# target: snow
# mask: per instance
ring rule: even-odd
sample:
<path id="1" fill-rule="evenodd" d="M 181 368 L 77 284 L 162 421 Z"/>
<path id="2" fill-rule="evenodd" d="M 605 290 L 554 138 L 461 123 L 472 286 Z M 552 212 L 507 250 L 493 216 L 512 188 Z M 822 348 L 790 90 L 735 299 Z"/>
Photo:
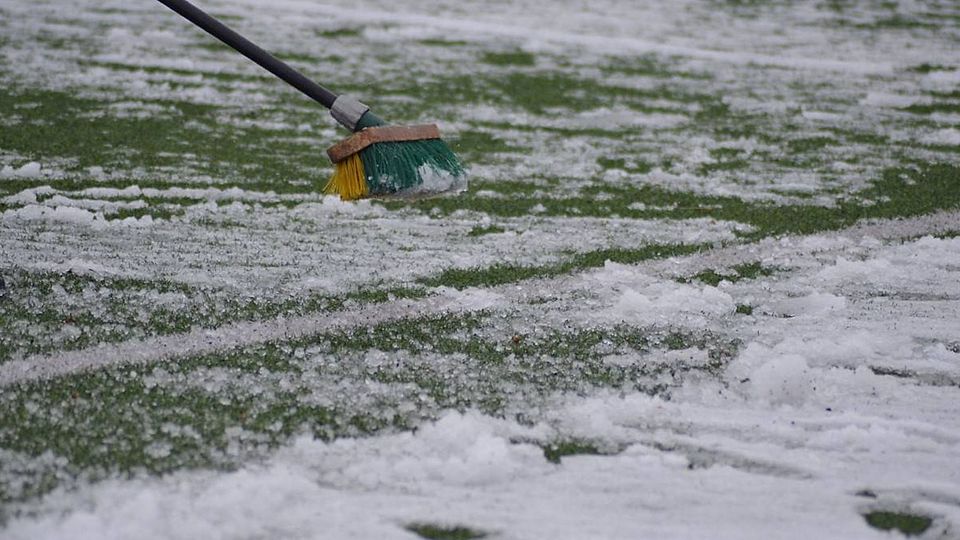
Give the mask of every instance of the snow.
<path id="1" fill-rule="evenodd" d="M 41 164 L 36 162 L 29 162 L 17 168 L 5 165 L 0 169 L 0 178 L 37 178 L 42 177 L 42 173 Z"/>
<path id="2" fill-rule="evenodd" d="M 844 297 L 829 293 L 813 292 L 804 296 L 786 299 L 779 302 L 775 305 L 776 311 L 786 316 L 817 316 L 821 315 L 825 312 L 841 310 L 846 306 L 846 301 Z"/>
<path id="3" fill-rule="evenodd" d="M 444 193 L 453 195 L 466 191 L 468 186 L 467 174 L 452 174 L 446 171 L 440 170 L 430 165 L 424 165 L 419 168 L 417 173 L 422 183 L 399 192 L 397 195 L 402 197 L 407 196 L 415 197 L 442 194 Z M 389 179 L 385 181 L 389 184 Z"/>
<path id="4" fill-rule="evenodd" d="M 919 98 L 915 96 L 894 94 L 882 92 L 870 92 L 859 102 L 863 105 L 878 107 L 887 107 L 898 108 L 910 106 L 918 102 Z"/>
<path id="5" fill-rule="evenodd" d="M 619 295 L 607 314 L 611 319 L 634 324 L 649 324 L 675 322 L 692 325 L 705 324 L 709 318 L 731 313 L 737 308 L 731 296 L 712 286 L 700 286 L 666 282 L 638 273 L 631 272 L 630 267 L 607 261 L 603 270 L 597 272 L 592 278 L 604 284 L 616 283 L 611 290 L 623 290 L 613 293 Z"/>
<path id="6" fill-rule="evenodd" d="M 584 534 L 605 538 L 687 538 L 691 531 L 710 531 L 711 538 L 804 538 L 811 529 L 829 538 L 881 538 L 887 536 L 864 526 L 861 518 L 847 509 L 874 503 L 855 494 L 868 488 L 886 502 L 911 502 L 956 515 L 943 501 L 957 500 L 956 473 L 943 453 L 956 448 L 957 440 L 934 428 L 850 412 L 821 417 L 808 408 L 752 406 L 735 398 L 707 403 L 692 399 L 679 404 L 639 395 L 602 396 L 570 402 L 555 411 L 562 425 L 528 427 L 471 413 L 449 413 L 414 433 L 326 443 L 303 436 L 265 463 L 226 473 L 183 472 L 160 479 L 104 481 L 80 495 L 59 492 L 48 498 L 42 518 L 15 521 L 6 533 L 10 539 L 73 537 L 126 538 L 248 537 L 261 535 L 300 537 L 319 534 L 347 537 L 409 538 L 402 526 L 421 521 L 461 524 L 515 538 L 582 538 Z M 560 465 L 550 464 L 530 441 L 550 436 L 553 430 L 625 444 L 626 448 L 612 456 L 566 456 Z M 797 361 L 786 359 L 779 362 L 796 384 Z M 919 459 L 898 462 L 908 454 Z M 897 467 L 875 468 L 896 461 Z"/>
<path id="7" fill-rule="evenodd" d="M 798 354 L 779 354 L 768 348 L 756 343 L 751 343 L 730 367 L 730 374 L 736 373 L 741 377 L 740 384 L 746 387 L 744 392 L 746 396 L 775 405 L 801 405 L 813 385 L 810 368 L 805 358 Z"/>
<path id="8" fill-rule="evenodd" d="M 934 70 L 932 71 L 924 77 L 924 82 L 931 87 L 946 89 L 954 88 L 960 81 L 960 69 L 956 69 L 952 70 Z"/>
<path id="9" fill-rule="evenodd" d="M 0 358 L 0 395 L 34 392 L 21 411 L 36 416 L 44 386 L 88 373 L 117 373 L 167 398 L 194 392 L 213 403 L 278 404 L 277 395 L 295 395 L 295 407 L 340 407 L 403 425 L 322 440 L 305 431 L 279 437 L 280 421 L 258 431 L 228 424 L 220 442 L 173 417 L 144 437 L 143 457 L 161 461 L 178 453 L 174 440 L 217 447 L 212 463 L 156 475 L 138 467 L 128 474 L 75 465 L 67 453 L 18 451 L 0 436 L 0 537 L 14 539 L 77 538 L 414 538 L 412 522 L 469 527 L 499 539 L 896 538 L 863 522 L 871 509 L 919 513 L 935 520 L 923 538 L 955 538 L 960 527 L 960 247 L 958 211 L 862 222 L 838 231 L 747 240 L 752 225 L 701 218 L 631 219 L 613 215 L 554 215 L 554 199 L 618 205 L 637 211 L 680 211 L 683 202 L 621 201 L 613 188 L 655 188 L 776 203 L 832 205 L 838 196 L 854 193 L 899 159 L 886 146 L 843 140 L 845 130 L 882 136 L 913 159 L 956 164 L 947 146 L 960 146 L 956 114 L 915 115 L 903 108 L 942 102 L 933 92 L 955 92 L 960 79 L 955 67 L 915 70 L 918 65 L 955 66 L 956 28 L 870 29 L 891 10 L 908 17 L 951 7 L 919 2 L 850 5 L 839 15 L 812 3 L 557 1 L 545 18 L 543 2 L 364 0 L 348 7 L 296 0 L 208 0 L 209 7 L 273 50 L 302 54 L 311 75 L 373 94 L 382 82 L 385 105 L 403 110 L 418 100 L 396 89 L 477 74 L 495 81 L 512 74 L 561 73 L 579 107 L 530 107 L 501 95 L 471 103 L 432 103 L 429 111 L 461 134 L 495 135 L 499 150 L 469 168 L 487 203 L 509 205 L 513 196 L 500 183 L 522 182 L 540 200 L 524 215 L 458 211 L 342 201 L 301 184 L 327 173 L 321 157 L 276 193 L 228 173 L 212 178 L 193 169 L 204 160 L 202 148 L 169 153 L 183 163 L 146 171 L 119 145 L 109 162 L 89 166 L 75 156 L 21 156 L 0 148 L 1 201 L 0 232 L 0 309 L 16 292 L 32 316 L 49 307 L 53 339 L 36 318 L 0 324 L 54 345 Z M 322 116 L 241 59 L 199 46 L 206 39 L 157 6 L 83 0 L 69 11 L 54 3 L 15 0 L 4 4 L 1 80 L 10 87 L 56 90 L 107 104 L 88 119 L 142 119 L 180 114 L 173 101 L 216 108 L 221 124 L 268 133 L 259 144 L 335 138 Z M 424 297 L 372 303 L 348 298 L 340 308 L 231 319 L 210 328 L 194 318 L 178 333 L 99 339 L 73 315 L 89 308 L 121 331 L 158 313 L 188 313 L 192 302 L 218 305 L 237 295 L 262 303 L 394 288 L 423 288 Z M 385 342 L 346 353 L 317 342 L 290 353 L 292 369 L 263 365 L 247 371 L 215 362 L 229 353 L 435 317 L 444 323 L 466 314 L 483 322 L 436 337 L 509 352 L 481 362 L 464 351 L 441 353 L 422 344 L 392 348 Z M 504 265 L 552 268 L 598 250 L 634 250 L 655 244 L 704 245 L 699 253 L 627 264 L 612 261 L 554 276 L 462 289 L 424 285 L 444 272 Z M 634 331 L 651 342 L 615 344 L 605 337 L 576 354 L 597 356 L 595 364 L 542 349 L 523 357 L 523 340 Z M 697 119 L 707 101 L 761 122 L 757 134 L 723 137 Z M 788 143 L 816 137 L 837 142 L 808 155 L 810 167 L 770 165 Z M 760 262 L 772 274 L 708 285 L 691 276 Z M 359 28 L 340 42 L 364 62 L 326 65 L 327 32 Z M 534 66 L 497 66 L 481 61 L 484 52 L 514 50 L 535 54 Z M 501 412 L 480 409 L 487 374 L 503 372 Z M 466 181 L 427 170 L 423 192 L 458 192 Z M 123 291 L 109 279 L 185 285 L 187 291 Z M 16 290 L 21 273 L 53 276 L 48 292 Z M 550 461 L 543 448 L 570 441 L 596 449 Z M 702 174 L 725 154 L 746 160 L 745 168 Z M 462 406 L 440 406 L 429 385 L 454 388 Z M 641 55 L 666 67 L 653 75 L 627 73 Z M 60 487 L 39 496 L 29 493 L 32 478 L 52 478 Z M 625 88 L 652 93 L 642 105 L 617 96 Z M 4 131 L 17 124 L 19 109 L 0 111 Z M 587 95 L 579 79 L 611 93 L 609 99 Z M 149 403 L 138 403 L 129 412 L 148 425 Z M 82 348 L 60 347 L 72 336 L 93 340 Z M 181 213 L 159 220 L 150 211 L 169 206 Z M 606 167 L 599 158 L 627 158 L 623 167 Z M 463 43 L 427 48 L 424 38 Z M 50 35 L 76 45 L 52 48 Z M 56 281 L 84 277 L 74 289 Z M 199 368 L 182 359 L 213 359 Z M 578 368 L 596 379 L 574 381 Z M 144 216 L 113 219 L 131 209 Z"/>
<path id="10" fill-rule="evenodd" d="M 922 141 L 928 144 L 935 144 L 953 146 L 960 146 L 960 130 L 953 128 L 949 128 L 945 129 L 940 129 L 922 137 Z"/>
<path id="11" fill-rule="evenodd" d="M 52 207 L 34 204 L 27 204 L 23 207 L 4 211 L 0 219 L 5 222 L 39 222 L 86 226 L 96 229 L 103 229 L 109 227 L 120 227 L 141 228 L 151 226 L 154 222 L 153 216 L 147 215 L 138 218 L 132 217 L 121 219 L 108 220 L 102 212 L 87 210 L 73 206 L 60 205 Z M 54 203 L 63 201 L 54 200 Z"/>

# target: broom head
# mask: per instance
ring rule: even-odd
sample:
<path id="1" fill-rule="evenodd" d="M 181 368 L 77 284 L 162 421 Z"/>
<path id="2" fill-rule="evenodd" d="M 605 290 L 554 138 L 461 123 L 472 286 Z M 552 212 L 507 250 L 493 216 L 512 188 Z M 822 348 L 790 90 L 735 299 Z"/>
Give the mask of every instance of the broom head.
<path id="1" fill-rule="evenodd" d="M 352 200 L 370 197 L 419 197 L 466 189 L 466 175 L 461 163 L 446 143 L 441 140 L 438 127 L 432 124 L 411 126 L 397 126 L 379 125 L 365 128 L 355 133 L 349 138 L 327 149 L 328 155 L 335 166 L 334 173 L 323 192 L 329 194 L 339 194 L 342 200 Z"/>

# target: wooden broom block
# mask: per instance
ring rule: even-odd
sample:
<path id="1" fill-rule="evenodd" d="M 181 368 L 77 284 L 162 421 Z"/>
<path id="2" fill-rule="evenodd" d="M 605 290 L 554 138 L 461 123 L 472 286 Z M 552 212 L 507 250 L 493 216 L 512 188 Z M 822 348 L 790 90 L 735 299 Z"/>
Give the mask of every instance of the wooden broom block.
<path id="1" fill-rule="evenodd" d="M 424 125 L 402 126 L 398 125 L 371 127 L 367 128 L 332 146 L 326 151 L 332 162 L 337 163 L 361 151 L 372 144 L 382 142 L 399 142 L 441 138 L 437 124 L 426 124 Z"/>

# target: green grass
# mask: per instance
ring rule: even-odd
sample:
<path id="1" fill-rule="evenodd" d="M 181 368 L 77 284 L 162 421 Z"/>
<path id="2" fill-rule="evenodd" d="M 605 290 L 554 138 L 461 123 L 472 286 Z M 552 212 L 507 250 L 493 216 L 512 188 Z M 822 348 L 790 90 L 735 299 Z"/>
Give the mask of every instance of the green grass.
<path id="1" fill-rule="evenodd" d="M 717 171 L 730 171 L 747 169 L 751 163 L 745 159 L 731 159 L 729 160 L 724 160 L 711 163 L 705 163 L 700 165 L 697 169 L 697 174 L 701 176 L 706 176 Z"/>
<path id="2" fill-rule="evenodd" d="M 911 113 L 921 115 L 930 115 L 936 113 L 960 113 L 960 102 L 935 102 L 922 104 L 919 103 L 910 105 L 902 108 L 901 110 Z"/>
<path id="3" fill-rule="evenodd" d="M 604 170 L 616 169 L 636 174 L 644 174 L 650 172 L 653 168 L 653 164 L 641 159 L 637 159 L 617 158 L 601 157 L 597 159 L 597 164 Z"/>
<path id="4" fill-rule="evenodd" d="M 450 526 L 422 523 L 408 524 L 405 528 L 410 531 L 425 539 L 434 540 L 469 540 L 483 538 L 488 535 L 484 532 L 463 526 Z"/>
<path id="5" fill-rule="evenodd" d="M 688 371 L 718 372 L 736 353 L 738 344 L 708 333 L 656 328 L 630 327 L 532 330 L 528 333 L 503 333 L 485 313 L 459 316 L 441 315 L 397 320 L 369 327 L 324 332 L 295 341 L 285 340 L 193 357 L 154 366 L 117 366 L 50 380 L 16 384 L 0 393 L 0 448 L 34 458 L 48 451 L 66 461 L 56 466 L 57 474 L 43 468 L 28 474 L 23 488 L 3 483 L 12 477 L 0 473 L 0 502 L 29 499 L 65 482 L 145 472 L 155 474 L 198 467 L 226 469 L 284 443 L 292 435 L 305 432 L 324 439 L 411 429 L 447 409 L 475 409 L 498 416 L 516 415 L 556 392 L 585 392 L 597 387 L 631 389 L 666 396 Z M 697 348 L 707 351 L 707 363 L 660 363 L 642 356 L 662 350 Z M 631 365 L 608 365 L 603 357 L 628 351 L 641 355 Z M 384 362 L 367 362 L 370 351 L 401 355 Z M 315 401 L 317 384 L 322 380 L 326 389 L 322 405 Z M 548 452 L 570 453 L 569 444 Z"/>
<path id="6" fill-rule="evenodd" d="M 923 63 L 915 66 L 911 66 L 908 70 L 909 71 L 922 74 L 927 74 L 936 71 L 946 71 L 954 69 L 954 67 L 936 64 Z"/>
<path id="7" fill-rule="evenodd" d="M 268 297 L 251 297 L 234 290 L 211 287 L 193 287 L 163 279 L 153 280 L 47 272 L 28 272 L 14 268 L 1 271 L 7 288 L 0 309 L 0 364 L 15 356 L 84 348 L 95 344 L 186 332 L 196 328 L 214 328 L 234 322 L 249 320 L 266 320 L 282 316 L 299 316 L 311 313 L 336 311 L 344 308 L 347 302 L 380 303 L 402 298 L 422 298 L 428 293 L 424 288 L 395 286 L 366 286 L 338 296 L 314 293 Z M 157 295 L 165 295 L 166 301 L 157 301 Z"/>
<path id="8" fill-rule="evenodd" d="M 580 112 L 597 108 L 598 101 L 608 107 L 617 104 L 642 112 L 678 112 L 682 106 L 690 104 L 716 104 L 720 102 L 719 96 L 712 96 L 667 81 L 653 88 L 607 85 L 597 80 L 581 77 L 574 74 L 555 70 L 551 71 L 515 71 L 491 73 L 453 74 L 439 78 L 426 80 L 411 86 L 408 81 L 397 81 L 395 86 L 386 83 L 384 91 L 397 95 L 409 96 L 421 103 L 440 103 L 448 106 L 486 104 L 505 105 L 539 115 L 558 109 Z M 401 111 L 401 116 L 411 116 L 425 111 L 398 104 L 394 110 Z M 654 99 L 677 103 L 675 108 L 649 105 Z M 519 61 L 519 57 L 511 55 L 505 59 Z M 494 56 L 497 61 L 505 61 L 504 57 Z"/>
<path id="9" fill-rule="evenodd" d="M 678 278 L 678 281 L 685 283 L 696 280 L 708 285 L 716 287 L 720 282 L 725 280 L 734 283 L 741 280 L 770 276 L 777 272 L 777 269 L 763 266 L 760 262 L 752 262 L 733 266 L 727 271 L 718 271 L 710 269 L 705 270 L 698 273 L 689 278 Z"/>
<path id="10" fill-rule="evenodd" d="M 79 63 L 82 67 L 91 68 L 104 68 L 116 71 L 134 72 L 158 75 L 168 75 L 186 77 L 193 77 L 200 75 L 205 79 L 215 80 L 226 83 L 243 82 L 252 82 L 269 80 L 270 75 L 266 72 L 254 74 L 245 74 L 214 71 L 204 71 L 181 69 L 170 67 L 147 66 L 126 64 L 117 62 L 108 62 L 92 60 L 86 60 Z"/>
<path id="11" fill-rule="evenodd" d="M 808 137 L 806 138 L 793 139 L 788 141 L 788 150 L 792 153 L 805 153 L 814 152 L 830 146 L 835 146 L 837 141 L 828 137 Z"/>
<path id="12" fill-rule="evenodd" d="M 270 142 L 283 137 L 293 139 L 302 135 L 291 128 L 286 132 L 253 127 L 232 127 L 219 121 L 220 108 L 175 101 L 161 103 L 168 112 L 151 114 L 145 118 L 115 116 L 110 109 L 111 102 L 78 97 L 64 92 L 42 90 L 9 88 L 0 97 L 0 115 L 15 115 L 21 119 L 17 129 L 0 129 L 0 148 L 14 152 L 29 160 L 48 161 L 55 156 L 64 161 L 63 168 L 68 175 L 84 175 L 88 167 L 97 166 L 109 171 L 123 171 L 140 168 L 148 175 L 121 185 L 162 185 L 168 188 L 171 169 L 192 170 L 194 175 L 203 174 L 224 179 L 245 188 L 265 188 L 279 193 L 305 191 L 289 181 L 299 179 L 322 181 L 311 167 L 326 166 L 315 145 L 287 140 L 281 144 Z M 89 180 L 78 180 L 84 188 L 90 184 Z M 242 119 L 247 113 L 236 111 L 236 115 Z M 71 182 L 66 179 L 56 179 L 61 184 Z M 20 182 L 32 186 L 36 180 Z M 305 189 L 315 192 L 315 186 Z"/>
<path id="13" fill-rule="evenodd" d="M 588 441 L 574 440 L 565 440 L 544 445 L 543 448 L 544 457 L 551 463 L 560 464 L 563 457 L 579 455 L 603 455 L 607 452 L 602 452 L 596 444 Z"/>
<path id="14" fill-rule="evenodd" d="M 900 532 L 907 536 L 914 536 L 919 535 L 926 531 L 932 524 L 932 519 L 926 516 L 905 513 L 882 511 L 874 511 L 864 515 L 866 522 L 873 528 L 886 531 L 895 530 Z"/>
<path id="15" fill-rule="evenodd" d="M 275 447 L 296 431 L 305 427 L 322 436 L 328 427 L 339 433 L 360 434 L 384 428 L 384 419 L 349 410 L 302 404 L 298 392 L 274 392 L 268 401 L 257 395 L 218 396 L 198 388 L 174 388 L 155 386 L 131 369 L 114 369 L 32 385 L 15 392 L 8 388 L 0 399 L 0 447 L 35 458 L 48 452 L 65 460 L 58 474 L 78 478 L 97 479 L 112 475 L 147 472 L 155 474 L 198 467 L 231 468 L 243 456 L 226 453 L 228 444 L 238 442 L 232 433 L 238 427 L 258 435 L 241 444 L 243 455 L 256 454 Z M 51 489 L 63 478 L 52 478 L 44 471 L 39 471 L 23 490 L 0 484 L 0 502 L 28 499 Z"/>
<path id="16" fill-rule="evenodd" d="M 471 162 L 484 161 L 492 161 L 496 159 L 495 154 L 511 152 L 516 153 L 525 153 L 528 149 L 508 143 L 503 139 L 487 131 L 466 131 L 460 132 L 457 136 L 448 139 L 449 146 L 457 153 Z"/>
<path id="17" fill-rule="evenodd" d="M 496 66 L 515 66 L 528 67 L 536 65 L 536 57 L 532 54 L 525 51 L 518 50 L 506 52 L 486 52 L 482 54 L 481 61 L 488 64 Z"/>
<path id="18" fill-rule="evenodd" d="M 811 234 L 844 228 L 864 219 L 892 219 L 920 215 L 936 211 L 960 208 L 960 167 L 950 163 L 924 163 L 913 166 L 892 167 L 883 171 L 870 187 L 847 198 L 837 200 L 834 207 L 792 204 L 778 204 L 748 201 L 735 197 L 703 195 L 647 185 L 594 185 L 583 189 L 580 196 L 559 198 L 525 197 L 522 191 L 510 191 L 511 198 L 499 199 L 470 196 L 420 201 L 386 203 L 387 208 L 396 209 L 408 207 L 446 215 L 458 210 L 471 210 L 504 217 L 513 217 L 533 214 L 532 208 L 541 204 L 544 216 L 580 216 L 685 219 L 708 217 L 751 225 L 755 230 L 743 235 L 746 240 L 786 234 Z M 646 209 L 631 208 L 632 203 L 645 203 Z"/>
<path id="19" fill-rule="evenodd" d="M 454 268 L 442 271 L 439 275 L 421 279 L 421 284 L 432 287 L 445 286 L 460 289 L 471 287 L 487 287 L 531 279 L 553 277 L 591 268 L 601 267 L 608 261 L 624 264 L 632 264 L 646 260 L 663 258 L 693 253 L 702 250 L 703 246 L 675 245 L 653 245 L 635 249 L 603 249 L 587 252 L 579 253 L 558 263 L 535 266 L 508 264 L 497 264 L 488 267 L 466 268 Z"/>
<path id="20" fill-rule="evenodd" d="M 345 27 L 327 30 L 319 31 L 316 33 L 320 37 L 331 39 L 353 38 L 361 36 L 363 31 L 362 28 L 354 27 Z"/>
<path id="21" fill-rule="evenodd" d="M 488 226 L 479 226 L 475 227 L 469 231 L 467 235 L 471 237 L 477 237 L 490 234 L 497 234 L 502 233 L 507 231 L 504 228 L 496 225 L 490 225 Z"/>
<path id="22" fill-rule="evenodd" d="M 432 47 L 446 48 L 449 47 L 460 47 L 468 45 L 470 42 L 459 40 L 451 40 L 431 38 L 418 41 L 420 44 Z"/>
<path id="23" fill-rule="evenodd" d="M 923 29 L 933 29 L 939 26 L 934 23 L 895 15 L 893 16 L 879 19 L 871 23 L 865 23 L 856 25 L 857 27 L 867 29 L 889 29 L 900 30 Z"/>
<path id="24" fill-rule="evenodd" d="M 634 76 L 669 79 L 676 78 L 685 78 L 707 80 L 712 76 L 706 73 L 675 69 L 676 60 L 672 58 L 664 58 L 657 55 L 650 54 L 648 55 L 614 58 L 610 62 L 599 66 L 605 74 L 621 74 Z"/>

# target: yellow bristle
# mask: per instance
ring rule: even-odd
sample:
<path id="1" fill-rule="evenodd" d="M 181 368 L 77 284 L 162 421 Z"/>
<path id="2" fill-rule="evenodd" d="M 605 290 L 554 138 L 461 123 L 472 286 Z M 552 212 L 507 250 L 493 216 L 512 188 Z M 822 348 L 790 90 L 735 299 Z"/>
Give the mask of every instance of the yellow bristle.
<path id="1" fill-rule="evenodd" d="M 368 195 L 368 191 L 363 163 L 358 153 L 351 156 L 335 164 L 335 170 L 331 178 L 323 190 L 325 194 L 339 194 L 342 200 L 354 200 L 363 198 Z"/>

